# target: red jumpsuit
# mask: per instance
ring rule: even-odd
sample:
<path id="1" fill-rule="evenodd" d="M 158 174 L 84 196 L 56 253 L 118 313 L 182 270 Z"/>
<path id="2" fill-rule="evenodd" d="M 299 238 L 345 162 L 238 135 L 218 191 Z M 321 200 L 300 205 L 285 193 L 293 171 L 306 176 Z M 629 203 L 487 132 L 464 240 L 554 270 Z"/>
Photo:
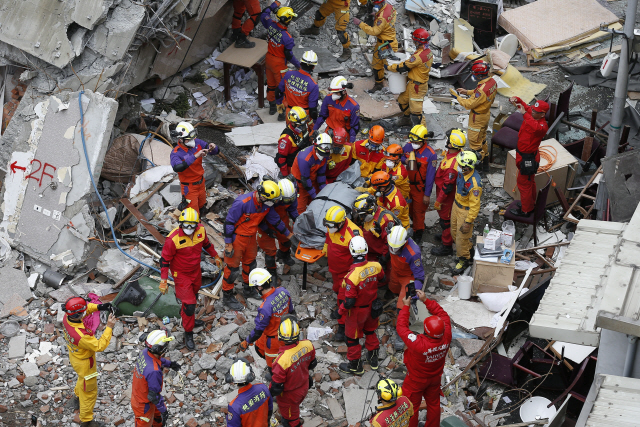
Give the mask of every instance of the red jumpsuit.
<path id="1" fill-rule="evenodd" d="M 291 247 L 291 241 L 285 236 L 269 224 L 265 224 L 275 235 L 275 237 L 270 237 L 267 231 L 259 230 L 257 236 L 258 247 L 262 249 L 265 253 L 265 267 L 274 277 L 276 273 L 276 263 L 275 258 L 279 247 L 280 251 L 285 252 L 289 252 Z M 293 232 L 293 228 L 292 224 L 299 215 L 297 211 L 297 199 L 291 204 L 286 205 L 278 203 L 274 205 L 274 209 L 279 216 L 281 220 L 285 225 L 289 232 Z M 278 242 L 278 246 L 276 246 L 276 239 Z"/>
<path id="2" fill-rule="evenodd" d="M 233 7 L 234 11 L 232 19 L 232 29 L 236 29 L 241 28 L 244 35 L 248 36 L 255 26 L 259 19 L 262 12 L 259 0 L 233 0 Z M 243 23 L 241 21 L 246 10 L 249 14 L 249 18 Z"/>
<path id="3" fill-rule="evenodd" d="M 388 406 L 376 408 L 377 412 L 370 420 L 371 427 L 405 427 L 408 425 L 410 417 L 414 414 L 413 406 L 410 400 L 406 396 L 402 396 Z"/>
<path id="4" fill-rule="evenodd" d="M 345 291 L 345 300 L 341 307 L 340 312 L 345 314 L 345 334 L 347 338 L 347 360 L 358 360 L 361 356 L 361 346 L 358 339 L 365 337 L 365 346 L 368 351 L 378 350 L 380 343 L 375 333 L 380 321 L 371 317 L 371 305 L 377 297 L 378 283 L 383 280 L 384 274 L 382 267 L 378 262 L 364 261 L 352 265 L 344 280 L 342 287 Z"/>
<path id="5" fill-rule="evenodd" d="M 155 355 L 144 349 L 140 353 L 134 363 L 131 398 L 131 404 L 135 417 L 135 427 L 162 427 L 162 413 L 167 411 L 164 398 L 161 394 L 163 387 L 163 368 L 169 368 L 171 363 L 169 360 Z"/>
<path id="6" fill-rule="evenodd" d="M 382 148 L 374 151 L 369 148 L 370 143 L 368 139 L 357 141 L 354 144 L 353 156 L 354 160 L 358 160 L 360 162 L 361 176 L 368 178 L 377 170 L 381 170 L 382 166 L 384 163 L 384 154 Z"/>
<path id="7" fill-rule="evenodd" d="M 195 308 L 197 300 L 197 294 L 201 286 L 202 277 L 200 265 L 202 248 L 212 257 L 217 257 L 217 252 L 207 237 L 205 228 L 199 224 L 191 236 L 186 235 L 180 227 L 175 229 L 168 235 L 163 247 L 160 261 L 161 271 L 161 279 L 166 280 L 171 269 L 171 278 L 175 284 L 175 296 L 182 303 L 181 314 L 183 327 L 186 332 L 190 332 L 194 329 L 195 315 Z"/>
<path id="8" fill-rule="evenodd" d="M 519 131 L 516 155 L 516 165 L 519 169 L 522 158 L 521 153 L 530 154 L 535 153 L 535 159 L 539 164 L 540 160 L 539 147 L 548 129 L 548 125 L 544 117 L 539 120 L 535 120 L 531 113 L 531 107 L 524 103 L 520 98 L 516 97 L 516 102 L 524 107 L 526 111 L 524 115 L 524 119 Z M 531 175 L 523 175 L 518 172 L 517 182 L 517 186 L 520 193 L 521 205 L 521 210 L 528 213 L 534 210 L 537 190 L 535 180 L 535 174 Z"/>
<path id="9" fill-rule="evenodd" d="M 409 207 L 406 201 L 397 187 L 394 185 L 393 189 L 388 194 L 384 194 L 377 199 L 378 205 L 393 213 L 401 222 L 404 229 L 409 229 L 411 224 L 409 214 Z"/>
<path id="10" fill-rule="evenodd" d="M 279 410 L 283 418 L 289 422 L 290 427 L 296 427 L 300 425 L 300 405 L 306 396 L 310 386 L 309 370 L 316 366 L 315 350 L 312 343 L 306 339 L 293 344 L 284 345 L 279 348 L 279 353 L 272 366 L 272 377 L 270 391 L 275 395 Z"/>
<path id="11" fill-rule="evenodd" d="M 442 237 L 442 242 L 444 246 L 452 246 L 453 242 L 451 235 L 450 224 L 451 212 L 456 193 L 457 167 L 456 157 L 458 152 L 450 153 L 447 152 L 445 156 L 441 161 L 435 175 L 436 193 L 436 200 L 441 204 L 441 208 L 438 212 L 440 219 L 440 224 L 443 230 Z"/>
<path id="12" fill-rule="evenodd" d="M 296 157 L 292 167 L 291 172 L 298 182 L 298 213 L 301 214 L 305 211 L 307 207 L 316 196 L 319 191 L 326 186 L 326 173 L 327 159 L 318 157 L 315 151 L 315 147 L 311 146 L 299 152 Z"/>
<path id="13" fill-rule="evenodd" d="M 421 146 L 418 150 L 414 150 L 411 143 L 407 143 L 403 148 L 404 153 L 403 158 L 405 165 L 412 152 L 417 162 L 417 170 L 408 170 L 408 174 L 410 186 L 410 197 L 412 201 L 410 205 L 410 215 L 413 223 L 412 226 L 415 231 L 424 230 L 425 226 L 425 215 L 429 206 L 425 204 L 423 199 L 425 195 L 430 197 L 437 167 L 437 155 L 433 149 L 426 143 Z"/>
<path id="14" fill-rule="evenodd" d="M 411 419 L 409 426 L 414 427 L 418 426 L 418 409 L 424 396 L 427 406 L 427 420 L 424 427 L 440 427 L 440 413 L 441 377 L 443 372 L 447 354 L 452 337 L 450 317 L 437 302 L 427 299 L 424 303 L 431 314 L 439 317 L 445 323 L 445 330 L 443 336 L 439 339 L 434 339 L 422 334 L 417 334 L 409 329 L 409 306 L 404 306 L 399 313 L 397 323 L 397 332 L 408 348 L 404 354 L 404 362 L 409 372 L 402 386 L 404 395 L 409 398 L 416 409 Z"/>
<path id="15" fill-rule="evenodd" d="M 341 154 L 336 154 L 332 153 L 327 164 L 326 179 L 329 184 L 335 182 L 338 176 L 350 166 L 352 161 L 352 152 L 353 146 L 349 143 L 345 143 L 343 146 L 344 148 Z"/>
<path id="16" fill-rule="evenodd" d="M 369 249 L 367 258 L 371 261 L 377 261 L 380 257 L 389 254 L 389 248 L 387 242 L 388 229 L 393 226 L 402 224 L 393 215 L 390 211 L 378 206 L 371 221 L 365 222 L 362 228 L 364 237 Z M 376 231 L 377 225 L 379 225 L 380 232 Z"/>
<path id="17" fill-rule="evenodd" d="M 291 169 L 299 151 L 311 145 L 309 138 L 309 134 L 303 138 L 301 134 L 298 134 L 291 129 L 291 125 L 288 125 L 283 131 L 278 142 L 278 152 L 275 158 L 277 164 L 283 177 L 287 176 L 291 173 Z"/>

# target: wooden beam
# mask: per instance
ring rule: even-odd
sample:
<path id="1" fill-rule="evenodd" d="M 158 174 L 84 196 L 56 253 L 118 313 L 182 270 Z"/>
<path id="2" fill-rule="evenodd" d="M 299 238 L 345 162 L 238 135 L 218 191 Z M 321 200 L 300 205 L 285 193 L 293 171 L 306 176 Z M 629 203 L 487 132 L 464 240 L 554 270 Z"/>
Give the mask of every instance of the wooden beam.
<path id="1" fill-rule="evenodd" d="M 166 183 L 162 182 L 158 182 L 152 189 L 146 197 L 140 202 L 135 207 L 139 208 L 149 201 L 152 196 L 163 187 Z M 125 216 L 125 217 L 113 228 L 118 230 L 131 216 L 131 212 Z"/>
<path id="2" fill-rule="evenodd" d="M 144 216 L 131 202 L 128 198 L 124 197 L 120 199 L 123 204 L 133 215 L 151 234 L 158 242 L 164 245 L 165 238 L 155 227 L 151 226 L 147 220 Z"/>

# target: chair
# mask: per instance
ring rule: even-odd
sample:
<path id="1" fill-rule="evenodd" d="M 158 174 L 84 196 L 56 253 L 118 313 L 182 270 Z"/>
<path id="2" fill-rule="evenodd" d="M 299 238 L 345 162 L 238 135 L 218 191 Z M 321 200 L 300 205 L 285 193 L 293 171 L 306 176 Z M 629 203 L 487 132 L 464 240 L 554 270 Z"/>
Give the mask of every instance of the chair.
<path id="1" fill-rule="evenodd" d="M 505 210 L 504 219 L 526 224 L 533 225 L 534 246 L 538 246 L 537 231 L 537 223 L 542 219 L 544 219 L 545 225 L 545 229 L 548 228 L 546 221 L 546 203 L 552 180 L 550 177 L 544 188 L 539 189 L 533 212 L 527 217 L 518 216 L 511 214 L 510 210 L 518 208 L 518 200 L 514 200 Z"/>

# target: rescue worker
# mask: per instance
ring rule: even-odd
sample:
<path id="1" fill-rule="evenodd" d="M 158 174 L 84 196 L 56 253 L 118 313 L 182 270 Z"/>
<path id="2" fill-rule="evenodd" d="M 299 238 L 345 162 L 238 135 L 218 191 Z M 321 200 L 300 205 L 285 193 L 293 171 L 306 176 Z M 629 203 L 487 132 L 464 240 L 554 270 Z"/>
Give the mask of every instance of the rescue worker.
<path id="1" fill-rule="evenodd" d="M 255 42 L 248 41 L 248 36 L 258 22 L 262 12 L 261 6 L 259 0 L 233 0 L 233 4 L 232 29 L 231 42 L 235 42 L 235 48 L 245 48 L 249 49 L 255 47 Z M 241 20 L 246 10 L 249 16 L 242 24 Z"/>
<path id="2" fill-rule="evenodd" d="M 309 389 L 313 384 L 313 380 L 309 373 L 317 364 L 314 347 L 310 340 L 299 340 L 300 332 L 299 326 L 294 316 L 288 316 L 282 320 L 278 330 L 278 337 L 283 343 L 279 349 L 279 353 L 273 364 L 272 369 L 273 373 L 270 386 L 270 392 L 276 399 L 284 427 L 299 427 L 302 423 L 300 416 L 300 405 L 306 396 Z"/>
<path id="3" fill-rule="evenodd" d="M 440 408 L 441 380 L 448 351 L 452 337 L 450 317 L 442 307 L 435 301 L 427 298 L 423 291 L 416 290 L 417 298 L 424 303 L 431 316 L 427 317 L 423 322 L 424 334 L 417 334 L 409 329 L 410 321 L 409 305 L 413 302 L 409 296 L 405 297 L 402 302 L 403 306 L 399 314 L 396 328 L 398 333 L 408 348 L 404 353 L 404 360 L 408 373 L 403 383 L 403 392 L 410 400 L 414 408 L 419 408 L 424 396 L 427 408 L 427 418 L 424 427 L 439 427 L 441 415 Z M 418 427 L 418 410 L 415 410 L 408 427 Z"/>
<path id="4" fill-rule="evenodd" d="M 451 232 L 453 241 L 456 245 L 457 264 L 453 270 L 453 275 L 462 274 L 471 263 L 471 250 L 473 245 L 471 239 L 473 232 L 474 223 L 481 207 L 482 181 L 480 175 L 475 169 L 478 160 L 476 154 L 471 151 L 462 151 L 456 156 L 456 161 L 458 165 L 458 174 L 456 184 L 456 193 L 451 214 Z"/>
<path id="5" fill-rule="evenodd" d="M 100 338 L 95 338 L 95 332 L 85 327 L 82 320 L 85 315 L 89 315 L 97 311 L 111 311 L 111 303 L 97 304 L 89 303 L 81 297 L 72 297 L 66 301 L 63 309 L 65 313 L 62 324 L 64 328 L 63 332 L 68 351 L 70 363 L 78 377 L 74 391 L 75 397 L 70 401 L 70 405 L 74 410 L 79 408 L 80 427 L 100 427 L 105 425 L 94 420 L 93 410 L 96 402 L 98 393 L 97 386 L 97 366 L 96 353 L 104 351 L 109 345 L 112 335 L 112 331 L 116 323 L 115 315 L 110 314 L 104 330 Z"/>
<path id="6" fill-rule="evenodd" d="M 334 131 L 338 128 L 344 128 L 349 134 L 349 142 L 354 142 L 360 129 L 359 118 L 359 114 L 360 108 L 358 103 L 348 95 L 347 89 L 353 89 L 353 83 L 347 82 L 346 78 L 342 76 L 337 76 L 331 81 L 329 89 L 329 94 L 324 98 L 318 118 L 315 122 L 313 130 L 317 131 L 326 120 L 327 128 Z M 324 130 L 328 133 L 330 131 Z"/>
<path id="7" fill-rule="evenodd" d="M 490 108 L 497 94 L 497 84 L 495 80 L 489 76 L 490 65 L 478 59 L 472 66 L 472 76 L 478 82 L 477 87 L 473 90 L 467 90 L 463 88 L 459 88 L 455 92 L 452 88 L 450 91 L 460 104 L 469 111 L 468 130 L 468 139 L 470 148 L 475 152 L 480 162 L 488 155 L 488 147 L 486 138 L 488 125 L 491 117 Z M 460 94 L 468 95 L 468 98 L 461 98 Z"/>
<path id="8" fill-rule="evenodd" d="M 391 379 L 384 378 L 378 381 L 376 388 L 376 392 L 379 406 L 376 409 L 376 414 L 369 420 L 371 427 L 408 427 L 410 419 L 414 413 L 414 409 L 411 402 L 403 393 L 402 389 Z"/>
<path id="9" fill-rule="evenodd" d="M 431 36 L 428 31 L 422 28 L 418 28 L 412 32 L 412 39 L 416 47 L 416 51 L 406 60 L 398 64 L 387 65 L 385 64 L 384 68 L 389 71 L 401 73 L 408 72 L 407 85 L 405 91 L 399 95 L 397 101 L 403 114 L 395 123 L 397 127 L 424 124 L 424 119 L 422 114 L 423 108 L 423 99 L 428 91 L 428 86 L 429 74 L 434 57 L 431 51 L 428 47 Z"/>
<path id="10" fill-rule="evenodd" d="M 367 261 L 368 247 L 363 236 L 355 236 L 350 240 L 349 249 L 352 259 L 352 265 L 345 277 L 342 285 L 345 290 L 345 299 L 340 307 L 341 314 L 345 314 L 345 329 L 348 363 L 339 364 L 339 370 L 348 374 L 360 375 L 365 374 L 361 358 L 362 349 L 359 340 L 364 337 L 367 351 L 367 360 L 372 370 L 378 370 L 378 352 L 380 345 L 376 333 L 379 323 L 378 317 L 380 313 L 372 313 L 372 304 L 377 298 L 378 283 L 384 279 L 384 273 L 381 265 L 374 261 Z"/>
<path id="11" fill-rule="evenodd" d="M 286 126 L 282 133 L 278 142 L 278 151 L 275 158 L 277 164 L 283 177 L 288 177 L 291 173 L 291 169 L 298 153 L 311 145 L 311 139 L 308 127 L 308 115 L 302 107 L 295 106 L 288 112 Z"/>
<path id="12" fill-rule="evenodd" d="M 161 427 L 166 425 L 169 416 L 169 412 L 166 406 L 164 397 L 161 393 L 163 388 L 163 368 L 169 368 L 179 372 L 181 365 L 162 357 L 168 349 L 168 343 L 176 338 L 170 336 L 166 330 L 154 330 L 149 333 L 145 339 L 145 348 L 140 352 L 133 365 L 133 376 L 132 381 L 131 404 L 135 417 L 135 427 Z"/>
<path id="13" fill-rule="evenodd" d="M 369 93 L 373 93 L 382 89 L 385 75 L 385 70 L 384 65 L 388 64 L 387 59 L 380 57 L 381 52 L 380 50 L 381 46 L 386 44 L 386 48 L 391 49 L 397 53 L 398 47 L 395 25 L 397 13 L 393 6 L 383 0 L 371 0 L 375 15 L 373 21 L 373 26 L 370 26 L 356 17 L 352 18 L 353 23 L 368 35 L 377 37 L 373 55 L 372 66 L 374 73 L 375 84 Z"/>
<path id="14" fill-rule="evenodd" d="M 524 117 L 523 122 L 519 130 L 518 139 L 516 150 L 516 167 L 518 168 L 517 185 L 520 195 L 520 207 L 509 210 L 513 215 L 525 217 L 531 215 L 535 207 L 535 203 L 537 195 L 537 190 L 535 180 L 535 176 L 539 167 L 540 159 L 539 147 L 548 130 L 548 125 L 545 118 L 546 113 L 549 109 L 549 104 L 544 101 L 536 101 L 533 106 L 529 106 L 518 97 L 514 97 L 509 100 Z"/>
<path id="15" fill-rule="evenodd" d="M 360 163 L 361 176 L 367 179 L 376 171 L 381 169 L 384 161 L 384 148 L 382 145 L 384 141 L 385 132 L 383 127 L 375 124 L 369 131 L 367 139 L 354 142 L 353 159 L 358 160 Z"/>
<path id="16" fill-rule="evenodd" d="M 302 214 L 306 209 L 309 204 L 326 185 L 326 171 L 327 161 L 331 154 L 332 150 L 332 138 L 324 132 L 315 138 L 314 145 L 304 149 L 297 154 L 290 172 L 295 178 L 298 183 L 299 192 L 298 199 L 298 213 Z"/>
<path id="17" fill-rule="evenodd" d="M 213 143 L 208 143 L 200 139 L 196 138 L 197 133 L 194 127 L 188 122 L 180 122 L 172 133 L 176 140 L 177 144 L 172 151 L 170 157 L 171 166 L 177 174 L 180 181 L 183 199 L 183 203 L 179 207 L 180 211 L 189 206 L 202 214 L 206 203 L 206 191 L 204 179 L 204 169 L 202 165 L 203 159 L 207 154 L 217 155 L 220 149 Z"/>
<path id="18" fill-rule="evenodd" d="M 256 235 L 259 227 L 265 227 L 264 221 L 272 226 L 288 240 L 292 235 L 274 208 L 275 203 L 280 200 L 280 189 L 277 183 L 271 180 L 265 180 L 258 186 L 256 191 L 239 195 L 229 209 L 225 222 L 225 264 L 223 284 L 223 304 L 232 310 L 241 310 L 245 308 L 235 299 L 234 283 L 240 274 L 240 263 L 242 263 L 243 294 L 245 298 L 260 298 L 256 290 L 249 286 L 249 274 L 256 266 L 257 244 Z"/>
<path id="19" fill-rule="evenodd" d="M 387 172 L 380 171 L 373 174 L 371 178 L 371 185 L 375 190 L 375 195 L 377 198 L 378 205 L 394 214 L 401 222 L 403 227 L 410 229 L 409 207 L 406 201 L 390 176 Z"/>
<path id="20" fill-rule="evenodd" d="M 273 115 L 277 112 L 279 113 L 278 120 L 285 121 L 285 110 L 283 104 L 276 104 L 276 90 L 280 83 L 284 74 L 288 71 L 287 62 L 292 63 L 298 70 L 301 66 L 299 62 L 293 53 L 295 43 L 293 38 L 287 29 L 292 20 L 297 16 L 291 7 L 280 7 L 279 1 L 275 1 L 261 13 L 260 19 L 267 32 L 268 50 L 266 56 L 267 98 L 269 102 L 269 114 Z M 275 12 L 279 22 L 273 21 L 270 16 L 271 12 Z"/>
<path id="21" fill-rule="evenodd" d="M 413 289 L 418 290 L 423 288 L 425 277 L 424 269 L 421 258 L 421 248 L 408 235 L 407 231 L 403 227 L 395 226 L 391 230 L 387 236 L 387 240 L 390 252 L 390 269 L 389 290 L 395 294 L 399 295 L 396 307 L 401 310 L 403 304 L 403 300 L 408 292 L 412 293 Z M 400 336 L 396 333 L 394 346 L 398 351 L 403 349 L 404 345 Z"/>
<path id="22" fill-rule="evenodd" d="M 286 71 L 275 92 L 277 104 L 283 104 L 287 110 L 297 106 L 303 108 L 307 114 L 314 122 L 318 117 L 319 88 L 317 83 L 311 75 L 318 61 L 317 55 L 313 50 L 305 51 L 300 61 L 300 69 L 294 70 Z"/>
<path id="23" fill-rule="evenodd" d="M 271 368 L 274 360 L 278 355 L 278 350 L 281 344 L 277 336 L 282 317 L 288 314 L 295 314 L 292 300 L 288 290 L 283 287 L 277 287 L 273 280 L 273 276 L 265 269 L 260 268 L 256 268 L 249 274 L 249 285 L 253 287 L 257 287 L 263 301 L 258 309 L 258 313 L 255 319 L 255 327 L 246 338 L 240 343 L 240 347 L 243 351 L 247 349 L 249 345 L 255 343 L 257 353 L 266 360 L 269 375 L 271 375 Z"/>
<path id="24" fill-rule="evenodd" d="M 353 145 L 348 142 L 349 137 L 344 128 L 338 128 L 334 130 L 332 140 L 333 145 L 331 155 L 328 161 L 326 175 L 327 183 L 334 183 L 339 175 L 347 169 L 353 162 L 353 157 L 352 153 L 353 149 Z"/>
<path id="25" fill-rule="evenodd" d="M 453 254 L 453 241 L 451 235 L 451 214 L 456 192 L 455 192 L 458 173 L 456 157 L 466 145 L 466 136 L 465 132 L 459 129 L 453 129 L 447 132 L 447 140 L 446 151 L 440 163 L 435 177 L 436 191 L 436 200 L 434 204 L 434 209 L 438 212 L 440 225 L 443 230 L 441 236 L 438 240 L 442 242 L 441 246 L 433 247 L 430 253 L 436 256 L 447 256 Z"/>
<path id="26" fill-rule="evenodd" d="M 265 267 L 273 277 L 277 281 L 277 269 L 276 260 L 280 259 L 287 265 L 292 266 L 296 263 L 291 256 L 290 252 L 291 246 L 291 241 L 269 224 L 264 222 L 260 225 L 267 228 L 258 230 L 257 239 L 258 246 L 265 252 Z M 284 178 L 277 183 L 280 190 L 280 200 L 274 204 L 274 209 L 290 233 L 293 232 L 293 223 L 299 215 L 297 209 L 297 197 L 295 185 L 290 179 Z M 278 242 L 278 248 L 276 245 L 276 238 Z"/>
<path id="27" fill-rule="evenodd" d="M 409 204 L 411 200 L 409 179 L 408 176 L 408 172 L 405 167 L 401 162 L 401 159 L 403 155 L 403 150 L 401 146 L 397 144 L 390 144 L 384 153 L 384 162 L 381 170 L 389 174 L 395 185 L 400 191 L 402 195 Z"/>
<path id="28" fill-rule="evenodd" d="M 379 261 L 385 271 L 389 260 L 389 251 L 387 241 L 387 235 L 391 228 L 396 225 L 401 225 L 401 222 L 389 211 L 378 205 L 375 196 L 368 194 L 360 194 L 354 202 L 353 215 L 354 223 L 363 230 L 363 235 L 368 247 L 368 259 L 371 261 Z"/>
<path id="29" fill-rule="evenodd" d="M 404 154 L 403 160 L 407 168 L 410 186 L 410 215 L 414 232 L 413 239 L 419 244 L 421 243 L 425 226 L 425 216 L 430 204 L 430 199 L 437 168 L 437 155 L 434 149 L 428 145 L 427 139 L 434 134 L 427 131 L 426 127 L 422 125 L 416 125 L 411 130 L 409 134 L 409 144 L 405 144 L 403 148 Z"/>
<path id="30" fill-rule="evenodd" d="M 235 384 L 238 388 L 238 394 L 228 405 L 226 419 L 226 423 L 227 427 L 269 427 L 273 411 L 273 399 L 269 389 L 265 384 L 251 384 L 255 379 L 255 375 L 248 361 L 243 358 L 241 358 L 231 365 L 230 371 L 225 375 L 225 381 L 230 384 Z"/>
<path id="31" fill-rule="evenodd" d="M 342 286 L 344 278 L 351 268 L 352 261 L 349 249 L 349 243 L 354 236 L 363 236 L 362 230 L 358 227 L 347 217 L 344 209 L 336 204 L 327 210 L 323 223 L 327 230 L 325 244 L 322 250 L 327 257 L 329 271 L 332 277 L 333 285 L 332 289 L 337 295 L 337 306 L 335 311 L 331 315 L 331 319 L 338 319 L 338 329 L 334 337 L 335 341 L 345 341 L 345 316 L 339 313 L 340 308 L 345 298 L 345 290 Z"/>
<path id="32" fill-rule="evenodd" d="M 175 285 L 175 296 L 181 303 L 181 315 L 186 347 L 191 351 L 195 349 L 195 344 L 193 338 L 193 330 L 195 326 L 202 326 L 204 322 L 195 320 L 195 313 L 198 293 L 202 284 L 202 273 L 200 265 L 201 253 L 203 249 L 215 260 L 217 265 L 221 267 L 221 261 L 214 247 L 209 240 L 204 226 L 199 223 L 198 213 L 193 208 L 187 208 L 181 212 L 179 219 L 179 227 L 175 228 L 166 238 L 162 251 L 160 260 L 161 276 L 159 287 L 161 293 L 166 294 L 168 287 L 167 283 L 170 269 L 172 279 Z"/>

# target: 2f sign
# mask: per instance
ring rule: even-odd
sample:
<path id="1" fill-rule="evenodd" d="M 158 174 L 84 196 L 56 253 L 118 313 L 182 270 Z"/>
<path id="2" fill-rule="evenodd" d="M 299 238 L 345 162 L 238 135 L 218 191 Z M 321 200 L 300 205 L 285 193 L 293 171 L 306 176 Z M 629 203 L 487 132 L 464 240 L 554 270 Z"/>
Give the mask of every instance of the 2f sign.
<path id="1" fill-rule="evenodd" d="M 54 177 L 53 174 L 57 168 L 51 164 L 45 163 L 43 164 L 39 159 L 34 159 L 29 163 L 34 166 L 32 166 L 32 172 L 25 176 L 24 180 L 33 179 L 39 183 L 39 187 L 41 187 L 45 176 L 49 176 L 52 181 Z M 17 173 L 16 171 L 20 170 L 26 173 L 26 167 L 18 165 L 16 160 L 10 165 L 11 173 Z M 51 170 L 49 174 L 49 169 Z"/>

